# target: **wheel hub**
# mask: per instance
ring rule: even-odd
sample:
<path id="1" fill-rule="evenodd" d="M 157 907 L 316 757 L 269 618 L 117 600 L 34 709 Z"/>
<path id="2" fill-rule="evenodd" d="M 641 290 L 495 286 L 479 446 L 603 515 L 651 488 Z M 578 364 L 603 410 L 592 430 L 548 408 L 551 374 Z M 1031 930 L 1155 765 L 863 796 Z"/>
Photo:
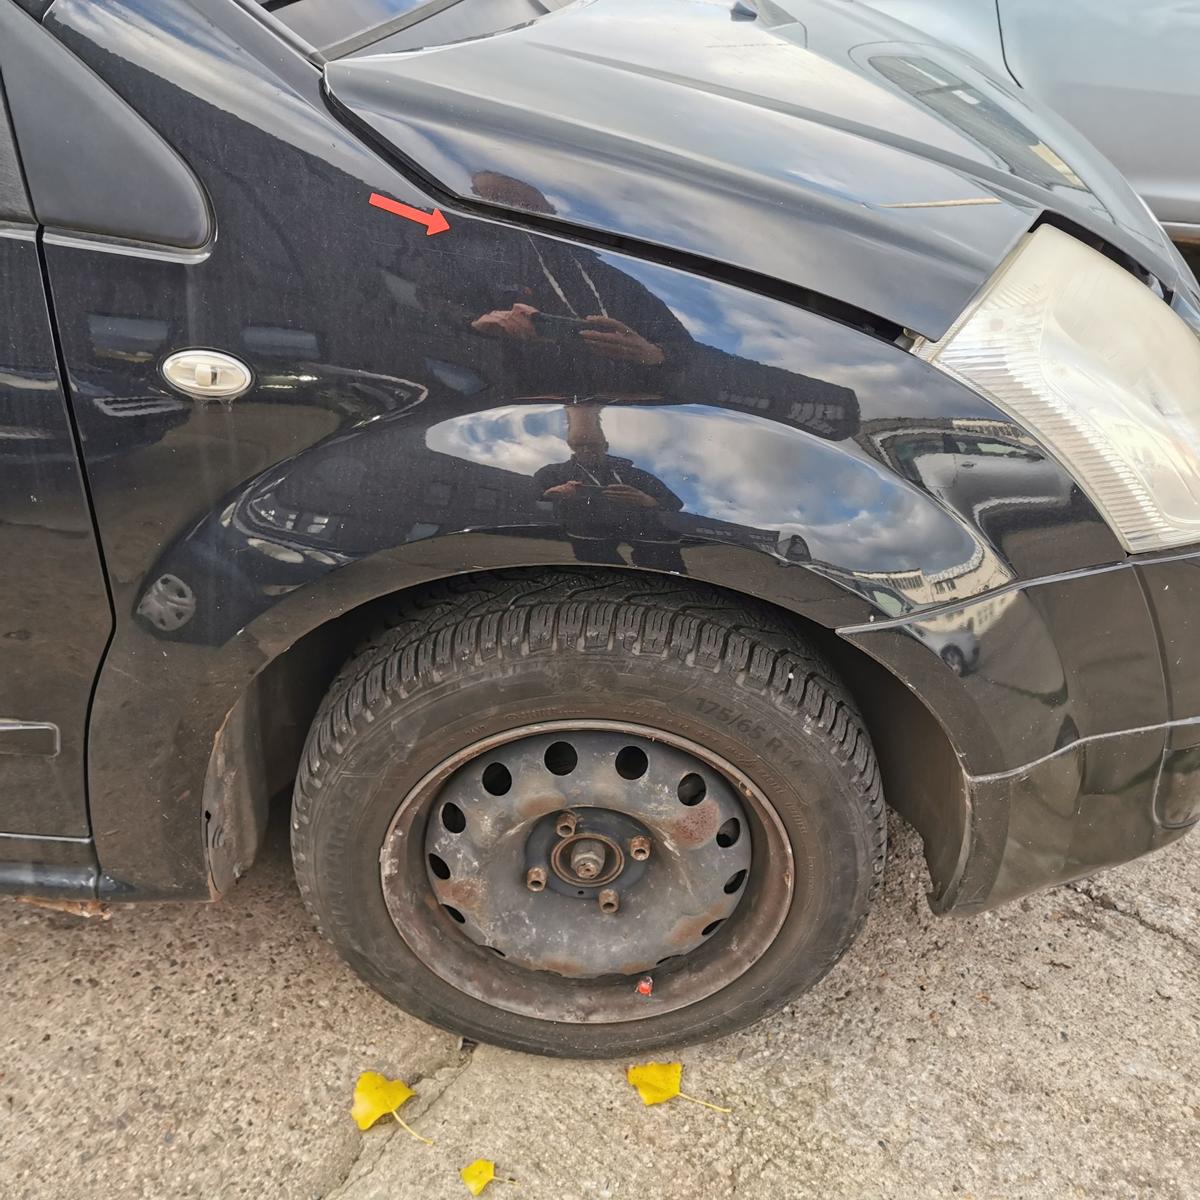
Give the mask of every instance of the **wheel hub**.
<path id="1" fill-rule="evenodd" d="M 642 878 L 644 871 L 623 849 L 632 839 L 647 836 L 646 827 L 628 814 L 609 809 L 582 808 L 544 817 L 533 823 L 524 846 L 525 870 L 543 868 L 547 875 L 547 887 L 556 893 L 590 903 L 596 902 L 595 890 L 610 884 L 618 887 L 632 885 Z M 570 815 L 570 833 L 562 833 L 568 827 L 563 817 Z"/>
<path id="2" fill-rule="evenodd" d="M 745 810 L 728 781 L 687 753 L 652 740 L 620 732 L 581 730 L 570 734 L 521 737 L 461 765 L 434 798 L 424 836 L 429 884 L 454 933 L 521 967 L 578 979 L 640 974 L 697 950 L 736 910 L 751 863 L 751 839 Z"/>
<path id="3" fill-rule="evenodd" d="M 639 1020 L 688 1007 L 734 983 L 768 952 L 797 898 L 796 862 L 782 819 L 755 783 L 719 753 L 670 731 L 597 718 L 535 722 L 484 736 L 432 766 L 400 799 L 380 847 L 380 887 L 397 934 L 432 973 L 460 992 L 497 1009 L 549 1021 L 590 1024 Z M 604 885 L 568 883 L 548 863 L 555 843 L 578 832 L 613 839 L 626 856 L 620 877 Z M 567 754 L 549 750 L 566 741 Z M 535 833 L 545 844 L 531 847 Z"/>
<path id="4" fill-rule="evenodd" d="M 624 855 L 619 846 L 609 838 L 584 834 L 576 834 L 559 841 L 552 850 L 550 862 L 554 873 L 570 887 L 596 887 L 618 878 L 624 866 Z"/>

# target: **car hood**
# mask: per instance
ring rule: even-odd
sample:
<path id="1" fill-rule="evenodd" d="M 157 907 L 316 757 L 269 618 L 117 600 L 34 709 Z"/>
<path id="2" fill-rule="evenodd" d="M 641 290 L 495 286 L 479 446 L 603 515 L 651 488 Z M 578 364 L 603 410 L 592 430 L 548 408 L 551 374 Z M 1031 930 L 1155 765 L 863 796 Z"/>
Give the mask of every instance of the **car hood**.
<path id="1" fill-rule="evenodd" d="M 472 203 L 513 209 L 707 260 L 806 289 L 934 339 L 940 337 L 1017 240 L 1045 210 L 1060 214 L 1123 250 L 1171 289 L 1192 284 L 1171 245 L 1124 179 L 1078 134 L 987 75 L 973 59 L 920 39 L 909 27 L 842 0 L 711 2 L 707 0 L 582 0 L 524 26 L 486 38 L 394 54 L 367 54 L 330 62 L 325 67 L 328 93 L 444 191 Z"/>

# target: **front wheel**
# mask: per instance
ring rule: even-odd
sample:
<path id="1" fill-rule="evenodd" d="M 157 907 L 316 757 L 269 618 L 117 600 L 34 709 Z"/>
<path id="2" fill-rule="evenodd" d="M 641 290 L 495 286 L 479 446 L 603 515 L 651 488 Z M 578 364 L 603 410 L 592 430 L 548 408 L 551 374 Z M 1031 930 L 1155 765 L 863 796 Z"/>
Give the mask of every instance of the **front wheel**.
<path id="1" fill-rule="evenodd" d="M 563 573 L 485 579 L 430 595 L 339 675 L 310 732 L 294 800 L 293 848 L 300 889 L 326 935 L 367 981 L 407 1011 L 466 1036 L 536 1053 L 596 1057 L 617 1056 L 724 1034 L 754 1021 L 815 984 L 850 946 L 881 878 L 885 849 L 883 803 L 873 753 L 857 711 L 829 668 L 771 614 L 658 577 Z"/>

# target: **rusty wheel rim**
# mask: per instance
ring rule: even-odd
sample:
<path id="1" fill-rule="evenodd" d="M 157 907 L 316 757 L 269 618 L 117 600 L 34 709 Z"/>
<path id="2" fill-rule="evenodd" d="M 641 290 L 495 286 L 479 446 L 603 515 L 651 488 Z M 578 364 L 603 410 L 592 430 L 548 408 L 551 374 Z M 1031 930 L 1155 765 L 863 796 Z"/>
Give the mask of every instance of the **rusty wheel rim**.
<path id="1" fill-rule="evenodd" d="M 642 1019 L 694 1004 L 716 993 L 752 968 L 774 941 L 792 903 L 794 878 L 792 850 L 778 814 L 751 780 L 715 753 L 668 732 L 613 722 L 539 722 L 467 746 L 431 771 L 401 802 L 385 836 L 380 858 L 383 895 L 396 930 L 425 966 L 464 994 L 511 1013 L 571 1023 L 606 1023 Z"/>

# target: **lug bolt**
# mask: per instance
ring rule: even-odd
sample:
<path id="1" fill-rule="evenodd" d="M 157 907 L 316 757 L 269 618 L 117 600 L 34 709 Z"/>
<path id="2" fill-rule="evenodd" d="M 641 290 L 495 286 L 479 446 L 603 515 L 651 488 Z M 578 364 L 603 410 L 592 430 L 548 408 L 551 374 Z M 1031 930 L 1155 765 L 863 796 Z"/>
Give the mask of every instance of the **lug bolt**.
<path id="1" fill-rule="evenodd" d="M 649 838 L 644 836 L 636 836 L 630 839 L 628 847 L 631 858 L 637 861 L 645 861 L 650 856 L 651 850 L 651 843 Z"/>
<path id="2" fill-rule="evenodd" d="M 577 819 L 574 813 L 568 812 L 564 812 L 559 814 L 556 820 L 556 831 L 559 837 L 565 838 L 573 835 L 576 829 Z"/>
<path id="3" fill-rule="evenodd" d="M 533 892 L 541 892 L 546 886 L 547 877 L 545 869 L 541 867 L 532 867 L 527 871 L 526 880 L 526 885 L 529 890 Z"/>
<path id="4" fill-rule="evenodd" d="M 599 906 L 602 912 L 609 914 L 617 912 L 619 907 L 619 896 L 616 890 L 611 888 L 605 888 L 599 892 L 598 899 Z"/>
<path id="5" fill-rule="evenodd" d="M 583 838 L 571 845 L 570 856 L 570 865 L 573 872 L 582 880 L 593 880 L 603 872 L 606 860 L 605 846 L 594 839 Z"/>

